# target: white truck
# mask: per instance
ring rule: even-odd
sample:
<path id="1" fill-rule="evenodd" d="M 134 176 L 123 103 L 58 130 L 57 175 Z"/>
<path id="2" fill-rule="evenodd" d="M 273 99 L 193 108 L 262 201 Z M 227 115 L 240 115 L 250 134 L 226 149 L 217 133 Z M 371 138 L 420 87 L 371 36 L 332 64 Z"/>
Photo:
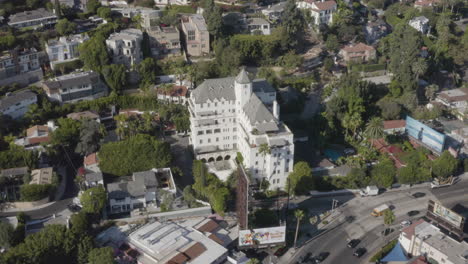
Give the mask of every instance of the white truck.
<path id="1" fill-rule="evenodd" d="M 375 196 L 379 194 L 379 190 L 377 186 L 368 186 L 364 189 L 360 190 L 360 194 L 362 197 L 371 196 Z"/>
<path id="2" fill-rule="evenodd" d="M 431 183 L 431 187 L 432 189 L 437 188 L 445 187 L 450 186 L 455 183 L 455 178 L 451 176 L 448 179 L 441 181 L 437 178 L 432 182 Z"/>

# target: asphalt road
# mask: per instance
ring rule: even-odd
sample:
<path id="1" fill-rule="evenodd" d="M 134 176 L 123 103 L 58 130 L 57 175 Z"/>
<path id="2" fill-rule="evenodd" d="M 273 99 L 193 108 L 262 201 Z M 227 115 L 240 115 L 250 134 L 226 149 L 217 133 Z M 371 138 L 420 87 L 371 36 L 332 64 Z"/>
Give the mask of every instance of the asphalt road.
<path id="1" fill-rule="evenodd" d="M 466 180 L 452 186 L 438 189 L 431 189 L 428 187 L 420 187 L 394 192 L 389 192 L 373 197 L 353 197 L 339 209 L 341 213 L 340 217 L 330 225 L 329 229 L 314 238 L 308 243 L 301 247 L 293 257 L 286 255 L 279 259 L 279 263 L 296 263 L 299 257 L 304 255 L 310 251 L 314 256 L 322 252 L 330 252 L 329 257 L 322 263 L 337 264 L 352 264 L 366 263 L 370 255 L 394 238 L 398 236 L 400 230 L 398 226 L 401 221 L 406 220 L 415 220 L 425 215 L 427 207 L 427 201 L 430 199 L 437 199 L 447 206 L 454 205 L 458 203 L 465 204 L 468 202 L 468 195 L 465 194 L 468 187 L 468 181 Z M 395 231 L 386 237 L 380 233 L 386 228 L 383 223 L 383 217 L 374 217 L 369 214 L 373 208 L 384 203 L 394 206 L 393 210 L 396 216 L 394 227 Z M 349 239 L 360 239 L 361 243 L 355 248 L 362 247 L 367 249 L 367 253 L 360 258 L 352 256 L 354 250 L 347 247 L 347 243 Z M 422 192 L 426 194 L 423 198 L 414 198 L 411 194 L 417 192 Z M 413 217 L 408 217 L 407 212 L 414 210 L 421 212 Z M 346 221 L 348 216 L 353 216 L 354 220 L 351 222 Z"/>

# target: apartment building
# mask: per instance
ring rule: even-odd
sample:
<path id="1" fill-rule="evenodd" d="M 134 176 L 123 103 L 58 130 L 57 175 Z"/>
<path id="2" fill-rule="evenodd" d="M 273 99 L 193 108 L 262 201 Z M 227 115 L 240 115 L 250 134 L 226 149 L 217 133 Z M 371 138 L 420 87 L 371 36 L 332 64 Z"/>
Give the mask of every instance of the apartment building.
<path id="1" fill-rule="evenodd" d="M 41 27 L 49 27 L 53 25 L 57 22 L 58 17 L 53 13 L 43 8 L 39 8 L 39 9 L 17 13 L 10 16 L 9 19 L 8 25 L 12 27 L 19 28 L 25 28 L 30 27 L 34 29 Z"/>
<path id="2" fill-rule="evenodd" d="M 9 85 L 16 83 L 22 86 L 26 86 L 32 83 L 39 81 L 43 78 L 43 74 L 42 70 L 40 66 L 39 57 L 39 53 L 36 49 L 33 48 L 29 49 L 17 49 L 11 50 L 0 55 L 0 86 Z"/>
<path id="3" fill-rule="evenodd" d="M 176 190 L 175 183 L 170 168 L 162 168 L 158 169 L 153 169 L 148 171 L 132 173 L 132 181 L 126 181 L 107 184 L 107 188 L 110 213 L 112 214 L 132 211 L 136 209 L 143 208 L 150 206 L 154 208 L 159 208 L 158 204 L 159 198 L 158 200 L 160 189 L 175 194 Z"/>
<path id="4" fill-rule="evenodd" d="M 180 32 L 176 27 L 164 27 L 157 26 L 148 28 L 146 32 L 148 33 L 150 39 L 150 43 L 152 55 L 156 57 L 175 56 L 181 55 Z"/>
<path id="5" fill-rule="evenodd" d="M 294 152 L 293 133 L 284 123 L 279 120 L 279 106 L 276 100 L 276 91 L 269 83 L 262 79 L 251 80 L 243 68 L 237 77 L 231 77 L 215 79 L 207 79 L 190 94 L 189 107 L 191 126 L 191 132 L 190 143 L 193 147 L 196 158 L 206 162 L 210 162 L 233 159 L 239 151 L 244 159 L 244 165 L 250 171 L 253 178 L 259 181 L 263 179 L 269 180 L 271 189 L 279 188 L 284 189 L 286 185 L 287 176 L 293 170 Z M 266 148 L 270 151 L 260 151 Z"/>
<path id="6" fill-rule="evenodd" d="M 325 24 L 327 25 L 331 24 L 333 17 L 333 13 L 337 10 L 337 6 L 336 2 L 332 0 L 327 1 L 321 0 L 323 1 L 306 0 L 297 2 L 296 1 L 296 6 L 301 9 L 309 10 L 311 15 L 314 19 L 314 24 L 317 25 Z"/>
<path id="7" fill-rule="evenodd" d="M 344 61 L 349 62 L 356 62 L 358 63 L 370 61 L 375 59 L 376 57 L 376 49 L 371 46 L 367 45 L 363 43 L 356 43 L 358 44 L 353 44 L 345 46 L 345 47 L 340 50 L 339 54 L 343 59 Z"/>
<path id="8" fill-rule="evenodd" d="M 98 73 L 91 71 L 86 71 L 82 72 L 77 72 L 57 77 L 51 80 L 44 81 L 42 87 L 50 99 L 62 103 L 72 103 L 87 100 L 91 100 L 105 96 L 108 94 L 108 89 L 104 82 L 101 81 Z"/>
<path id="9" fill-rule="evenodd" d="M 182 18 L 181 26 L 183 33 L 185 42 L 187 55 L 192 56 L 201 56 L 209 53 L 210 49 L 210 42 L 209 33 L 204 19 L 202 15 L 198 14 L 186 16 Z"/>
<path id="10" fill-rule="evenodd" d="M 22 118 L 28 110 L 30 105 L 37 103 L 37 95 L 29 90 L 24 90 L 14 93 L 9 93 L 4 97 L 0 99 L 0 113 L 4 115 L 8 115 L 14 119 Z"/>
<path id="11" fill-rule="evenodd" d="M 78 46 L 85 41 L 89 40 L 89 38 L 86 34 L 82 35 L 78 34 L 77 35 L 73 35 L 66 37 L 61 37 L 57 40 L 50 40 L 46 43 L 45 48 L 48 55 L 52 70 L 58 64 L 75 60 L 79 58 L 79 53 Z"/>
<path id="12" fill-rule="evenodd" d="M 141 43 L 143 39 L 143 35 L 141 31 L 137 29 L 126 29 L 117 33 L 113 33 L 106 41 L 107 48 L 109 52 L 112 59 L 112 63 L 117 64 L 123 64 L 127 67 L 130 68 L 138 64 L 142 61 L 143 57 L 141 47 Z"/>

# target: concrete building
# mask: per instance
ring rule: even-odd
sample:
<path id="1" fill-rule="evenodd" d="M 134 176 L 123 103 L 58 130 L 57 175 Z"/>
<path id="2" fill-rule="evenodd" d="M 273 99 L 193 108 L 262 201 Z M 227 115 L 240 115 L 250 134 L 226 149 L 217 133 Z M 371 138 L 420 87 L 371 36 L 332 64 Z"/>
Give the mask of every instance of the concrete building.
<path id="1" fill-rule="evenodd" d="M 408 255 L 417 256 L 423 255 L 439 263 L 452 264 L 466 264 L 468 261 L 468 245 L 465 241 L 459 242 L 455 240 L 443 233 L 436 227 L 422 219 L 403 229 L 399 237 L 399 242 Z"/>
<path id="2" fill-rule="evenodd" d="M 126 29 L 117 33 L 113 33 L 106 41 L 107 48 L 112 59 L 112 63 L 117 64 L 123 64 L 130 68 L 139 64 L 143 60 L 143 56 L 141 48 L 141 43 L 143 39 L 143 35 L 141 31 L 137 29 Z"/>
<path id="3" fill-rule="evenodd" d="M 182 20 L 181 26 L 184 37 L 186 47 L 185 47 L 187 55 L 192 56 L 201 56 L 209 53 L 210 49 L 210 39 L 206 24 L 204 19 L 202 15 L 196 14 L 183 17 Z"/>
<path id="4" fill-rule="evenodd" d="M 332 22 L 333 14 L 336 10 L 337 6 L 336 2 L 332 0 L 330 1 L 320 1 L 306 0 L 304 1 L 296 2 L 297 7 L 301 9 L 305 9 L 310 10 L 310 14 L 314 19 L 314 24 L 317 25 L 324 24 L 328 25 Z"/>
<path id="5" fill-rule="evenodd" d="M 164 101 L 177 104 L 185 104 L 187 100 L 188 90 L 186 86 L 174 85 L 172 85 L 168 87 L 158 87 L 156 88 L 157 96 L 158 100 Z"/>
<path id="6" fill-rule="evenodd" d="M 285 1 L 272 5 L 268 6 L 269 7 L 262 10 L 261 9 L 262 14 L 266 16 L 270 21 L 275 21 L 281 19 L 281 17 L 283 13 L 287 2 Z"/>
<path id="7" fill-rule="evenodd" d="M 78 46 L 85 41 L 89 40 L 89 38 L 86 34 L 84 35 L 76 34 L 78 35 L 73 35 L 66 37 L 61 37 L 57 40 L 50 40 L 46 43 L 45 48 L 48 55 L 52 70 L 57 64 L 71 61 L 75 60 L 79 58 L 79 53 Z"/>
<path id="8" fill-rule="evenodd" d="M 154 208 L 159 208 L 159 201 L 158 197 L 160 194 L 161 190 L 167 191 L 173 194 L 176 194 L 176 187 L 170 168 L 161 168 L 159 169 L 154 169 L 147 171 L 133 173 L 132 181 L 113 183 L 107 184 L 108 199 L 110 211 L 111 214 L 134 211 L 133 210 L 150 206 Z"/>
<path id="9" fill-rule="evenodd" d="M 376 57 L 376 49 L 371 46 L 369 46 L 363 43 L 356 43 L 358 44 L 353 44 L 345 46 L 345 47 L 340 50 L 339 54 L 343 59 L 344 61 L 349 62 L 354 62 L 358 63 L 370 61 L 375 59 Z"/>
<path id="10" fill-rule="evenodd" d="M 86 71 L 82 72 L 77 72 L 53 78 L 52 80 L 44 81 L 42 87 L 50 99 L 62 103 L 70 103 L 88 100 L 91 100 L 102 97 L 107 96 L 108 92 L 107 86 L 101 80 L 98 73 L 91 71 Z"/>
<path id="11" fill-rule="evenodd" d="M 423 16 L 419 16 L 414 18 L 409 21 L 409 25 L 415 29 L 423 34 L 425 34 L 429 33 L 430 30 L 429 19 Z"/>
<path id="12" fill-rule="evenodd" d="M 213 264 L 225 263 L 228 253 L 227 247 L 237 236 L 236 232 L 231 232 L 221 227 L 218 223 L 211 219 L 203 217 L 191 217 L 176 220 L 160 222 L 151 222 L 137 229 L 129 235 L 129 245 L 133 247 L 141 253 L 138 257 L 138 263 L 150 264 L 169 263 Z"/>
<path id="13" fill-rule="evenodd" d="M 31 171 L 31 182 L 28 184 L 52 184 L 53 170 L 52 166 L 47 168 L 43 168 L 34 170 Z"/>
<path id="14" fill-rule="evenodd" d="M 141 26 L 144 28 L 149 28 L 156 25 L 156 20 L 157 20 L 163 16 L 163 14 L 162 10 L 157 10 L 150 8 L 137 7 L 133 8 L 128 7 L 124 8 L 111 8 L 112 12 L 119 13 L 124 17 L 131 19 L 136 16 L 139 15 L 141 16 Z"/>
<path id="15" fill-rule="evenodd" d="M 15 93 L 9 93 L 4 97 L 0 99 L 0 113 L 10 116 L 14 119 L 22 118 L 27 111 L 30 105 L 37 103 L 37 95 L 29 90 L 20 91 Z"/>
<path id="16" fill-rule="evenodd" d="M 164 27 L 156 26 L 148 28 L 146 32 L 148 33 L 150 40 L 151 51 L 153 56 L 158 57 L 173 56 L 177 56 L 181 55 L 180 33 L 177 27 Z"/>
<path id="17" fill-rule="evenodd" d="M 0 55 L 0 86 L 9 85 L 16 83 L 22 86 L 26 86 L 32 83 L 40 81 L 43 77 L 43 73 L 40 66 L 39 57 L 39 53 L 36 49 L 32 48 L 33 49 L 16 49 L 5 52 Z"/>
<path id="18" fill-rule="evenodd" d="M 451 110 L 454 115 L 457 116 L 460 120 L 464 120 L 468 119 L 468 88 L 461 88 L 457 89 L 453 89 L 440 92 L 437 96 L 435 101 L 440 103 L 444 105 Z"/>
<path id="19" fill-rule="evenodd" d="M 10 16 L 9 19 L 8 25 L 12 27 L 19 28 L 27 28 L 31 27 L 33 29 L 41 27 L 48 27 L 52 26 L 56 24 L 58 18 L 54 13 L 50 12 L 43 8 L 39 8 L 39 9 L 17 13 Z"/>
<path id="20" fill-rule="evenodd" d="M 250 18 L 246 20 L 246 22 L 247 30 L 252 34 L 256 34 L 257 32 L 261 32 L 262 35 L 270 35 L 271 33 L 271 27 L 269 22 L 262 18 Z"/>
<path id="21" fill-rule="evenodd" d="M 279 120 L 279 106 L 276 100 L 276 90 L 263 79 L 250 80 L 245 70 L 241 70 L 238 76 L 216 79 L 207 79 L 190 94 L 189 107 L 191 126 L 191 135 L 190 142 L 193 147 L 196 158 L 205 162 L 209 162 L 233 159 L 239 151 L 244 159 L 244 165 L 251 173 L 253 179 L 260 180 L 265 179 L 269 180 L 271 189 L 284 188 L 286 184 L 286 178 L 293 168 L 294 152 L 293 134 L 287 126 Z M 259 151 L 265 147 L 269 149 L 269 153 Z"/>

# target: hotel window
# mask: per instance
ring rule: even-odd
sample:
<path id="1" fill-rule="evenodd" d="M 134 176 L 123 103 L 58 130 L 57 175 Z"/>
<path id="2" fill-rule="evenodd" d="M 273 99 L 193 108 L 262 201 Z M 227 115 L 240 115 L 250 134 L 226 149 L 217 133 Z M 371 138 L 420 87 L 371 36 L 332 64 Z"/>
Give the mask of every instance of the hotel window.
<path id="1" fill-rule="evenodd" d="M 203 142 L 203 140 L 200 140 L 200 144 L 204 143 Z"/>

